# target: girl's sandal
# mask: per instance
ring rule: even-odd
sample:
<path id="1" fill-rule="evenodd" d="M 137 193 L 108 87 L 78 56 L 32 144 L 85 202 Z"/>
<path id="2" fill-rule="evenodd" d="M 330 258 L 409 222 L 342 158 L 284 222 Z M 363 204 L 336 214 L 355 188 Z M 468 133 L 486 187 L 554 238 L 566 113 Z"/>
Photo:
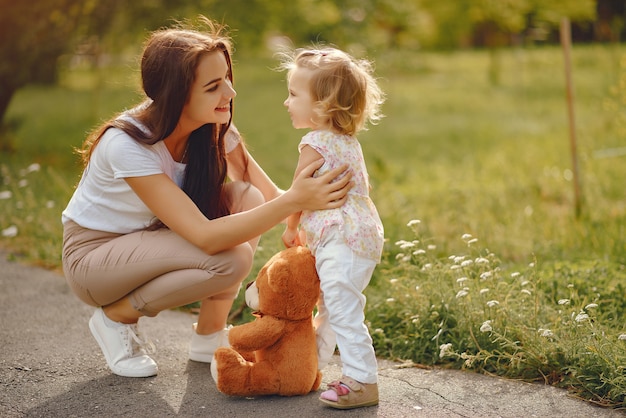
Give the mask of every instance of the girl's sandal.
<path id="1" fill-rule="evenodd" d="M 328 384 L 328 390 L 322 393 L 319 400 L 326 405 L 338 409 L 350 409 L 362 407 L 378 405 L 379 401 L 378 394 L 378 387 L 376 383 L 372 384 L 363 384 L 349 377 L 344 376 L 339 380 Z"/>

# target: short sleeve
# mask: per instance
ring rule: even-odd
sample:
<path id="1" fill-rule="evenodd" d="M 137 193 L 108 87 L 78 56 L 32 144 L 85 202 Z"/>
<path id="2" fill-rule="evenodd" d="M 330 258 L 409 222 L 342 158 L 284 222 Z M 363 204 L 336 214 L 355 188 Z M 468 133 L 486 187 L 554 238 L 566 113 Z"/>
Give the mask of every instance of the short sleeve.
<path id="1" fill-rule="evenodd" d="M 228 131 L 226 132 L 224 140 L 226 153 L 229 153 L 233 151 L 241 141 L 241 137 L 240 133 L 234 124 L 231 124 Z"/>
<path id="2" fill-rule="evenodd" d="M 104 139 L 99 146 L 103 146 L 102 153 L 102 157 L 108 161 L 115 179 L 153 175 L 164 173 L 163 169 L 161 159 L 158 153 L 154 147 L 142 144 L 133 139 L 122 131 L 115 129 L 111 129 L 112 138 Z"/>

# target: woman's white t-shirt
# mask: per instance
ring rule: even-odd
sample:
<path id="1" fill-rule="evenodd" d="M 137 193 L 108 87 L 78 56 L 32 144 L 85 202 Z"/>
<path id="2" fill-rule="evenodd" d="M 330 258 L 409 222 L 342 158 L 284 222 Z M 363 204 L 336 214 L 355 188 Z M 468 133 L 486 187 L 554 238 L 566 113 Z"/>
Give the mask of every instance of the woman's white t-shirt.
<path id="1" fill-rule="evenodd" d="M 152 145 L 141 144 L 120 129 L 110 128 L 105 133 L 93 151 L 91 158 L 71 199 L 62 214 L 62 222 L 73 221 L 85 228 L 102 231 L 125 234 L 146 228 L 155 221 L 154 215 L 132 190 L 124 179 L 128 177 L 139 177 L 164 173 L 180 187 L 182 186 L 186 164 L 174 161 L 164 142 L 160 141 Z M 239 134 L 233 125 L 225 138 L 226 152 L 231 152 L 239 142 Z"/>

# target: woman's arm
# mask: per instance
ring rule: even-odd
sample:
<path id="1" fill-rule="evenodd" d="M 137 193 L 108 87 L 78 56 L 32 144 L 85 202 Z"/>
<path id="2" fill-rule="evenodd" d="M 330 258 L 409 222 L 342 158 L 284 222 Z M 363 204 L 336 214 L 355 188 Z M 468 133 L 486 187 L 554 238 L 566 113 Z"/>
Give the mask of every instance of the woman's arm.
<path id="1" fill-rule="evenodd" d="M 212 220 L 207 219 L 188 196 L 165 174 L 126 178 L 127 183 L 153 213 L 159 219 L 173 231 L 209 254 L 213 254 L 229 249 L 264 233 L 293 213 L 302 210 L 313 210 L 339 208 L 345 201 L 350 184 L 351 175 L 347 175 L 337 182 L 331 182 L 348 167 L 341 167 L 316 178 L 310 177 L 323 164 L 323 160 L 318 160 L 304 169 L 295 179 L 289 190 L 270 201 L 253 209 Z"/>

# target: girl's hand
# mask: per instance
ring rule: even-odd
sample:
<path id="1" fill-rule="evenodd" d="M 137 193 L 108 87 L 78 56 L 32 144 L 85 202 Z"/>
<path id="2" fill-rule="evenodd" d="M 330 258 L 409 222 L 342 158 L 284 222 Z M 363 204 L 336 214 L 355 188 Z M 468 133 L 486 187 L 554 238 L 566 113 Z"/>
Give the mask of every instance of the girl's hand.
<path id="1" fill-rule="evenodd" d="M 288 191 L 294 195 L 295 202 L 301 210 L 317 210 L 332 209 L 340 207 L 345 203 L 348 191 L 353 187 L 352 178 L 352 174 L 348 169 L 347 163 L 316 178 L 312 177 L 315 171 L 323 165 L 324 161 L 322 158 L 305 167 L 294 179 L 292 186 Z"/>
<path id="2" fill-rule="evenodd" d="M 302 246 L 302 244 L 299 237 L 299 233 L 298 229 L 286 228 L 282 235 L 282 241 L 286 248 L 289 248 L 297 246 Z"/>

